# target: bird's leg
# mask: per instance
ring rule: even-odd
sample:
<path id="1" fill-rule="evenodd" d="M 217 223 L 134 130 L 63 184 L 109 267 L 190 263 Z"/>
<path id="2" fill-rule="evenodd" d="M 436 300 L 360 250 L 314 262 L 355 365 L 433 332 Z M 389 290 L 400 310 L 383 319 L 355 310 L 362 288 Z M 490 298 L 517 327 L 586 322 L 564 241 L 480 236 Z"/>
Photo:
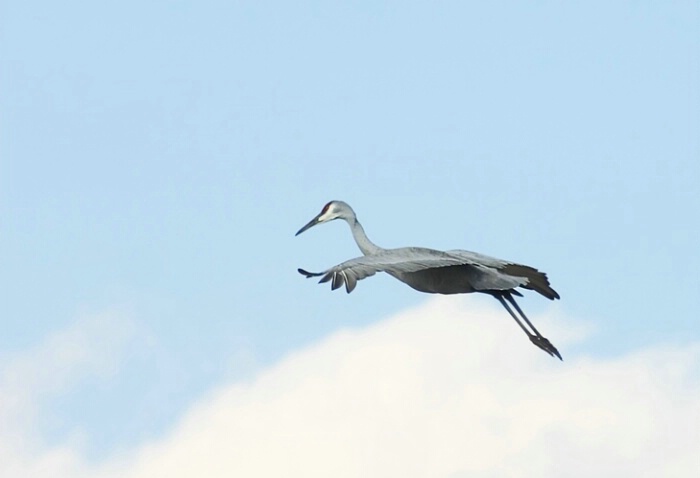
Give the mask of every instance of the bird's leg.
<path id="1" fill-rule="evenodd" d="M 505 298 L 513 305 L 520 315 L 535 333 L 535 337 L 531 336 L 530 339 L 534 344 L 546 351 L 552 355 L 557 357 L 561 360 L 563 360 L 559 352 L 554 345 L 537 330 L 524 313 L 515 300 L 510 294 L 506 294 Z"/>
<path id="2" fill-rule="evenodd" d="M 499 293 L 494 295 L 514 319 L 526 334 L 532 343 L 549 354 L 551 356 L 555 356 L 561 360 L 563 359 L 557 349 L 552 345 L 550 341 L 541 335 L 534 327 L 508 292 Z M 536 335 L 531 333 L 518 318 L 505 300 L 506 299 L 512 303 L 526 322 L 536 333 Z"/>
<path id="3" fill-rule="evenodd" d="M 515 300 L 511 294 L 507 293 L 503 295 L 515 308 L 520 315 L 525 321 L 535 334 L 536 335 L 542 337 L 542 336 L 535 327 L 526 316 Z"/>
<path id="4" fill-rule="evenodd" d="M 537 340 L 547 347 L 548 350 L 555 355 L 561 360 L 563 360 L 560 354 L 550 341 L 541 334 L 539 332 L 530 321 L 519 306 L 511 294 L 505 294 L 505 298 L 512 304 L 521 316 L 536 334 Z M 538 343 L 537 345 L 541 347 Z M 531 341 L 533 340 L 531 337 Z"/>
<path id="5" fill-rule="evenodd" d="M 513 312 L 505 301 L 502 295 L 498 294 L 492 294 L 503 306 L 506 309 L 516 322 L 531 340 L 533 335 L 522 323 L 518 318 Z"/>

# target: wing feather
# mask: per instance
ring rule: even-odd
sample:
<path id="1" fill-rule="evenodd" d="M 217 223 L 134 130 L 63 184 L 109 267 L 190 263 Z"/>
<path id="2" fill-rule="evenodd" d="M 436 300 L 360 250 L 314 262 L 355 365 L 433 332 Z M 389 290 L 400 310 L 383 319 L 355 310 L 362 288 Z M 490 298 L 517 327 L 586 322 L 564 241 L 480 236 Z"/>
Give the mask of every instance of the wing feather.
<path id="1" fill-rule="evenodd" d="M 450 251 L 446 252 L 423 248 L 401 248 L 386 250 L 376 254 L 357 257 L 337 265 L 320 273 L 311 273 L 300 270 L 303 275 L 310 277 L 317 275 L 323 275 L 319 283 L 331 282 L 331 289 L 335 290 L 345 284 L 348 293 L 355 289 L 357 281 L 367 278 L 379 272 L 386 272 L 397 275 L 444 267 L 466 265 L 474 266 L 475 272 L 471 278 L 477 290 L 494 289 L 508 289 L 519 286 L 523 281 L 518 278 L 509 278 L 498 273 L 493 267 L 506 265 L 508 262 L 465 251 Z"/>
<path id="2" fill-rule="evenodd" d="M 445 281 L 452 282 L 452 278 L 468 281 L 468 287 L 476 291 L 503 290 L 512 290 L 518 286 L 534 290 L 551 299 L 560 297 L 550 286 L 546 274 L 530 267 L 477 253 L 463 250 L 440 251 L 426 248 L 410 247 L 384 250 L 379 253 L 357 257 L 337 265 L 319 273 L 311 273 L 299 268 L 299 272 L 307 277 L 321 276 L 320 283 L 331 282 L 331 289 L 335 290 L 345 285 L 347 293 L 352 292 L 359 281 L 380 272 L 385 272 L 400 279 L 413 287 L 424 291 L 446 293 L 465 292 L 456 289 L 454 284 L 445 288 Z M 442 283 L 443 286 L 429 288 L 428 284 Z M 441 268 L 448 269 L 441 272 Z"/>

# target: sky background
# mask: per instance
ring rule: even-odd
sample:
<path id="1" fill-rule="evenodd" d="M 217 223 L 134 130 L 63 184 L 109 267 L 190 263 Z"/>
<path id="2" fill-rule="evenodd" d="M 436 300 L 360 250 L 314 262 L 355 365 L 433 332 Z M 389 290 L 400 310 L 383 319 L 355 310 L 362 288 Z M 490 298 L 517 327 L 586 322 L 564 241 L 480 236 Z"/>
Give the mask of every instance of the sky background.
<path id="1" fill-rule="evenodd" d="M 215 407 L 230 388 L 250 398 L 271 391 L 259 382 L 272 374 L 281 383 L 301 384 L 317 370 L 288 365 L 296 356 L 339 357 L 323 348 L 349 334 L 358 350 L 381 327 L 402 327 L 397 316 L 426 313 L 417 337 L 431 333 L 431 306 L 447 331 L 441 337 L 463 354 L 448 357 L 468 363 L 462 371 L 487 387 L 513 363 L 530 364 L 522 373 L 570 374 L 569 381 L 618 365 L 659 377 L 649 358 L 662 354 L 665 370 L 691 369 L 668 378 L 681 394 L 698 388 L 700 256 L 700 5 L 696 2 L 438 2 L 258 2 L 186 1 L 24 2 L 4 0 L 0 5 L 0 333 L 0 445 L 16 447 L 23 461 L 4 471 L 30 476 L 47 456 L 71 455 L 65 476 L 110 474 L 137 476 L 155 446 L 163 458 L 201 409 Z M 295 268 L 321 270 L 360 254 L 345 224 L 334 222 L 293 237 L 332 198 L 351 203 L 371 239 L 383 247 L 417 246 L 473 250 L 546 270 L 562 300 L 554 304 L 531 294 L 520 303 L 565 357 L 559 364 L 531 346 L 497 303 L 485 296 L 430 298 L 387 276 L 372 276 L 349 295 L 301 278 Z M 386 364 L 392 376 L 409 382 L 450 362 L 414 367 L 409 362 Z M 380 347 L 356 365 L 360 376 L 388 359 Z M 375 394 L 377 376 L 347 383 Z M 234 392 L 222 410 L 245 410 Z M 414 343 L 427 354 L 448 346 L 435 339 L 434 348 Z M 615 393 L 616 380 L 590 382 Z M 500 358 L 487 369 L 478 368 L 492 353 Z M 463 347 L 446 339 L 455 334 L 465 339 Z M 341 449 L 363 438 L 349 434 Z M 337 390 L 327 382 L 312 391 Z M 695 434 L 685 444 L 700 444 Z"/>

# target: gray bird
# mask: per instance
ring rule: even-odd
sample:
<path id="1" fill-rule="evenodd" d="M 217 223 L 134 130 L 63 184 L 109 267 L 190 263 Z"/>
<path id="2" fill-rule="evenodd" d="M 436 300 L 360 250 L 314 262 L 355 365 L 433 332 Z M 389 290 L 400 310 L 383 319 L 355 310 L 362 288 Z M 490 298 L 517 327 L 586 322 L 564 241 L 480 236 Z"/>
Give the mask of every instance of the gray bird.
<path id="1" fill-rule="evenodd" d="M 312 273 L 300 268 L 298 272 L 308 278 L 321 276 L 320 283 L 331 282 L 332 291 L 345 285 L 347 293 L 352 292 L 359 281 L 378 272 L 385 272 L 416 290 L 428 293 L 451 294 L 479 292 L 493 296 L 500 302 L 527 335 L 532 343 L 552 356 L 563 358 L 550 341 L 539 333 L 516 302 L 513 296 L 523 296 L 515 287 L 533 290 L 551 300 L 560 298 L 559 294 L 551 288 L 547 275 L 531 267 L 464 250 L 442 251 L 417 247 L 408 247 L 392 249 L 381 248 L 370 241 L 351 207 L 343 201 L 331 201 L 325 205 L 320 213 L 298 231 L 296 236 L 318 224 L 338 219 L 345 220 L 349 225 L 356 243 L 364 255 L 344 262 L 320 273 Z M 528 330 L 511 308 L 509 302 L 532 331 Z"/>

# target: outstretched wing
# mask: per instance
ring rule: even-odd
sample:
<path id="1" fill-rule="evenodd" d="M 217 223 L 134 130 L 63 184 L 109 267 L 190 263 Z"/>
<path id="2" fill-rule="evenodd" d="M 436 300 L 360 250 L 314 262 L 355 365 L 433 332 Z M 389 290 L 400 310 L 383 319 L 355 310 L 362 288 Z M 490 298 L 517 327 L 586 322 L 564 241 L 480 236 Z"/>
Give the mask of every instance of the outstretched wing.
<path id="1" fill-rule="evenodd" d="M 385 250 L 379 253 L 359 257 L 346 261 L 320 273 L 311 273 L 301 269 L 297 270 L 307 277 L 321 276 L 320 283 L 331 281 L 331 289 L 335 290 L 345 284 L 348 294 L 354 289 L 358 281 L 382 271 L 397 273 L 408 273 L 438 267 L 460 264 L 460 260 L 443 252 L 421 248 L 402 248 Z"/>
<path id="2" fill-rule="evenodd" d="M 527 284 L 527 278 L 507 275 L 499 273 L 497 268 L 510 264 L 505 261 L 465 251 L 453 251 L 445 252 L 423 248 L 412 248 L 405 248 L 385 250 L 377 254 L 358 257 L 342 263 L 320 273 L 312 273 L 301 269 L 297 270 L 308 278 L 321 276 L 320 283 L 331 281 L 331 288 L 334 290 L 344 285 L 349 294 L 356 286 L 358 281 L 380 272 L 385 272 L 399 276 L 403 274 L 455 266 L 470 266 L 470 284 L 476 290 L 506 290 Z"/>

